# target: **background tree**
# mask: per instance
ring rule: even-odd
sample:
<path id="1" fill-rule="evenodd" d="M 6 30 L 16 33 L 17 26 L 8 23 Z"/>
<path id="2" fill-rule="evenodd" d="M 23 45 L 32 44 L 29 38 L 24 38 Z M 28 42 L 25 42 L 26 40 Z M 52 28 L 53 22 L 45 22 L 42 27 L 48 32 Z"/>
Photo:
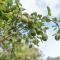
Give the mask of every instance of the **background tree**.
<path id="1" fill-rule="evenodd" d="M 60 60 L 60 57 L 54 57 L 56 58 L 51 57 L 48 57 L 47 60 Z"/>

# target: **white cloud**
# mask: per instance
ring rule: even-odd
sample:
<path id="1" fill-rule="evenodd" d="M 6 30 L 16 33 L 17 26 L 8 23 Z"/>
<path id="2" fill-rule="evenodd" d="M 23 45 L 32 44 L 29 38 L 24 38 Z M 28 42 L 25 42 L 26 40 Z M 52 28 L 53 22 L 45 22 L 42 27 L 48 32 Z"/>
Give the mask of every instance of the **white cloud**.
<path id="1" fill-rule="evenodd" d="M 60 0 L 21 0 L 21 4 L 22 3 L 24 8 L 25 8 L 28 13 L 34 12 L 35 11 L 41 14 L 46 15 L 47 14 L 47 10 L 46 7 L 49 6 L 51 8 L 52 16 L 56 16 L 60 15 L 60 5 L 59 7 L 60 3 Z"/>
<path id="2" fill-rule="evenodd" d="M 21 4 L 22 3 L 24 8 L 25 8 L 28 13 L 32 13 L 30 12 L 35 11 L 35 0 L 21 0 Z"/>
<path id="3" fill-rule="evenodd" d="M 39 13 L 43 13 L 42 10 L 41 11 L 39 7 L 38 9 L 38 5 L 37 7 L 36 2 L 38 0 L 21 0 L 22 5 L 26 10 L 28 13 L 36 12 Z"/>
<path id="4" fill-rule="evenodd" d="M 44 11 L 46 15 L 46 6 L 49 6 L 51 8 L 52 16 L 57 16 L 57 18 L 59 14 L 60 16 L 60 0 L 37 0 L 39 1 L 36 0 L 38 8 L 40 8 L 43 12 L 44 14 Z"/>

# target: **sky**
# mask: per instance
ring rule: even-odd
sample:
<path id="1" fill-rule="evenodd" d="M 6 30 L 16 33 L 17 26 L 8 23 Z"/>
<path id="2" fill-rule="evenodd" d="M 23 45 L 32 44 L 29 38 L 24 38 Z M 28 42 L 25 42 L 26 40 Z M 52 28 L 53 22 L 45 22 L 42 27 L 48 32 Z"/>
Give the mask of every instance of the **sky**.
<path id="1" fill-rule="evenodd" d="M 40 14 L 45 15 L 47 14 L 47 8 L 45 7 L 49 6 L 51 8 L 51 12 L 53 17 L 57 17 L 60 18 L 60 0 L 21 0 L 22 5 L 26 10 L 26 12 L 31 13 L 36 11 L 36 12 Z M 56 41 L 52 35 L 52 34 L 56 32 L 57 31 L 53 31 L 52 28 L 47 31 L 49 37 L 48 41 L 44 42 L 40 42 L 39 45 L 41 46 L 38 48 L 42 50 L 44 55 L 47 57 L 48 56 L 55 57 L 60 56 L 60 41 Z"/>

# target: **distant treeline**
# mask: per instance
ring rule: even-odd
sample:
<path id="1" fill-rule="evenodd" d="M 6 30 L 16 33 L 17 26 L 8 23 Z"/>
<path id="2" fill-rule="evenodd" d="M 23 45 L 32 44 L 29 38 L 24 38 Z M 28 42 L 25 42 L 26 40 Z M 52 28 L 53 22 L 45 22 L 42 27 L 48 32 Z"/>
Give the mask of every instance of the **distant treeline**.
<path id="1" fill-rule="evenodd" d="M 48 57 L 47 60 L 60 60 L 60 57 L 54 57 L 56 58 L 51 57 Z"/>

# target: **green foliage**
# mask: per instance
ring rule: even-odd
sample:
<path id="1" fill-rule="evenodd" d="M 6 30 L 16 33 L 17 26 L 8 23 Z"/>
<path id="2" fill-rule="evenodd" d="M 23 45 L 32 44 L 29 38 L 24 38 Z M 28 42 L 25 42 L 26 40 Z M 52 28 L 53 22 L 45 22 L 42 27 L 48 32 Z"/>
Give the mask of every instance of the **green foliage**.
<path id="1" fill-rule="evenodd" d="M 7 57 L 7 59 L 6 60 L 9 60 L 7 56 L 8 56 L 9 53 L 9 58 L 10 58 L 10 60 L 17 60 L 18 57 L 20 59 L 21 56 L 25 57 L 24 56 L 27 56 L 28 55 L 28 53 L 31 54 L 29 52 L 31 47 L 32 47 L 32 45 L 29 46 L 29 44 L 27 44 L 27 46 L 24 46 L 26 44 L 26 42 L 29 43 L 29 40 L 32 40 L 32 43 L 34 43 L 35 45 L 38 45 L 39 42 L 40 41 L 35 39 L 35 37 L 38 38 L 38 35 L 40 38 L 39 39 L 43 41 L 47 41 L 48 38 L 48 36 L 47 36 L 46 31 L 49 28 L 45 26 L 45 23 L 47 23 L 51 21 L 54 22 L 57 25 L 57 22 L 58 22 L 56 18 L 53 18 L 52 20 L 50 20 L 50 18 L 48 16 L 42 16 L 42 15 L 36 13 L 36 12 L 33 12 L 33 13 L 29 14 L 27 12 L 24 12 L 25 9 L 24 8 L 22 8 L 22 4 L 19 2 L 19 0 L 15 0 L 15 3 L 13 3 L 13 0 L 0 0 L 0 47 L 2 47 L 3 51 L 5 53 L 5 50 L 8 53 L 7 55 L 3 56 L 5 58 L 5 56 Z M 47 7 L 48 13 L 49 16 L 51 16 L 51 12 L 49 7 Z M 58 30 L 57 34 L 59 34 L 59 36 L 58 36 L 58 40 L 60 39 L 60 29 Z M 33 53 L 35 53 L 33 49 L 30 50 L 33 51 L 32 53 L 32 55 L 35 55 Z M 0 60 L 4 60 L 3 58 L 2 59 L 0 58 Z M 57 41 L 57 36 L 54 37 L 56 38 Z M 30 48 L 27 48 L 28 45 Z M 24 36 L 24 34 L 26 35 Z M 24 55 L 23 53 L 25 53 Z M 30 57 L 31 55 L 29 55 Z M 21 44 L 23 44 L 21 45 Z M 26 48 L 24 49 L 24 48 Z M 23 46 L 22 45 L 23 45 Z M 27 50 L 26 50 L 27 49 Z"/>
<path id="2" fill-rule="evenodd" d="M 50 22 L 50 19 L 46 16 L 45 16 L 42 18 L 44 22 Z"/>

